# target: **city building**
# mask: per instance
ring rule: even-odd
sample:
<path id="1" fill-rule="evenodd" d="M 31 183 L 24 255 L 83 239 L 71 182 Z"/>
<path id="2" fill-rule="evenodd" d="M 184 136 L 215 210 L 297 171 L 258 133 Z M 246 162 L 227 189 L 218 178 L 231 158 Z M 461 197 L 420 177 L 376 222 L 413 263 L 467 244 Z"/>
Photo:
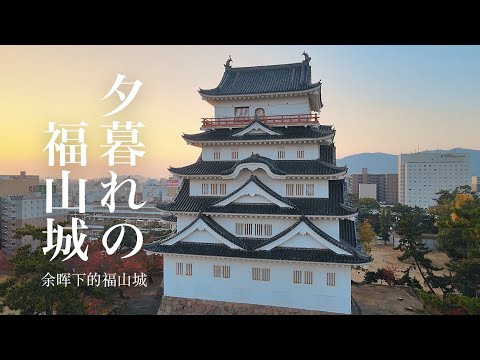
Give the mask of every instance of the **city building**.
<path id="1" fill-rule="evenodd" d="M 377 185 L 375 184 L 359 184 L 359 193 L 358 195 L 359 199 L 366 198 L 375 199 L 376 201 L 377 197 Z"/>
<path id="2" fill-rule="evenodd" d="M 393 205 L 398 203 L 398 174 L 369 174 L 367 168 L 362 168 L 362 174 L 353 174 L 349 176 L 349 192 L 358 196 L 359 196 L 359 184 L 376 184 L 376 195 L 375 199 L 379 202 L 384 204 Z"/>
<path id="3" fill-rule="evenodd" d="M 472 180 L 471 185 L 472 191 L 479 192 L 480 192 L 480 177 L 478 176 L 472 176 Z"/>
<path id="4" fill-rule="evenodd" d="M 39 181 L 39 175 L 27 175 L 25 171 L 21 171 L 19 175 L 0 175 L 0 196 L 17 195 L 28 195 L 38 191 Z"/>
<path id="5" fill-rule="evenodd" d="M 202 148 L 201 157 L 192 165 L 168 169 L 183 181 L 180 192 L 171 204 L 158 207 L 177 216 L 177 232 L 172 236 L 144 247 L 148 253 L 159 253 L 164 255 L 164 296 L 170 297 L 253 304 L 351 314 L 351 267 L 368 264 L 372 260 L 362 252 L 356 236 L 356 210 L 346 205 L 345 167 L 336 167 L 333 126 L 319 124 L 319 112 L 322 107 L 320 82 L 311 83 L 310 57 L 305 53 L 303 63 L 233 68 L 227 60 L 222 80 L 215 89 L 198 91 L 203 99 L 214 107 L 215 118 L 203 118 L 201 133 L 182 136 L 187 143 Z"/>
<path id="6" fill-rule="evenodd" d="M 398 197 L 401 204 L 410 206 L 427 207 L 435 205 L 436 194 L 441 190 L 453 190 L 460 186 L 471 185 L 471 176 L 470 159 L 469 154 L 452 152 L 439 151 L 437 152 L 426 152 L 407 154 L 400 154 L 398 158 L 399 180 L 399 184 Z"/>
<path id="7" fill-rule="evenodd" d="M 136 226 L 144 235 L 152 231 L 156 231 L 173 230 L 175 221 L 174 217 L 160 210 L 152 203 L 147 203 L 139 209 L 131 209 L 128 202 L 117 202 L 115 205 L 115 211 L 111 214 L 107 206 L 102 206 L 100 202 L 87 202 L 85 208 L 85 213 L 81 214 L 75 211 L 71 211 L 68 216 L 70 218 L 75 217 L 84 220 L 88 229 L 81 231 L 86 234 L 90 240 L 94 240 L 98 239 L 104 230 L 105 226 L 109 226 L 116 221 L 120 221 L 123 223 L 128 223 Z"/>
<path id="8" fill-rule="evenodd" d="M 14 238 L 16 229 L 21 228 L 28 224 L 38 227 L 47 227 L 47 218 L 52 218 L 56 221 L 66 221 L 67 217 L 68 209 L 53 209 L 51 214 L 46 213 L 46 197 L 38 192 L 31 195 L 9 196 L 4 196 L 0 197 L 0 228 L 1 226 L 0 238 L 2 246 L 12 251 L 21 246 L 29 244 L 35 249 L 40 245 L 40 241 L 36 241 L 30 236 L 25 236 L 19 239 Z M 52 207 L 62 207 L 61 195 L 52 195 Z"/>

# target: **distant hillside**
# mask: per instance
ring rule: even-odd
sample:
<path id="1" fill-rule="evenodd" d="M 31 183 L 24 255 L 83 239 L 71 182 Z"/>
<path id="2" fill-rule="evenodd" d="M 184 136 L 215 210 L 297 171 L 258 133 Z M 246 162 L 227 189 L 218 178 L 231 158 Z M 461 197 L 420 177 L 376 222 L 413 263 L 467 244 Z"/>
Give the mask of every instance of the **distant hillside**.
<path id="1" fill-rule="evenodd" d="M 337 165 L 339 166 L 348 165 L 348 174 L 357 174 L 361 173 L 361 169 L 367 167 L 369 173 L 398 173 L 398 156 L 384 153 L 362 153 L 360 154 L 351 155 L 337 160 Z M 480 150 L 456 148 L 452 151 L 467 153 L 470 153 L 470 158 L 472 171 L 472 175 L 480 176 Z"/>

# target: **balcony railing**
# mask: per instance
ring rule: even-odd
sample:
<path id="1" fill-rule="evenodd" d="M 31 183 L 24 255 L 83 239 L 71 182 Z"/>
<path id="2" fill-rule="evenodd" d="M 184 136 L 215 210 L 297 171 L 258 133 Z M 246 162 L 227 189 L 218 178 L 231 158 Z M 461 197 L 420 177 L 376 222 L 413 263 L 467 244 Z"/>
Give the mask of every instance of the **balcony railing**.
<path id="1" fill-rule="evenodd" d="M 272 126 L 290 126 L 301 125 L 318 124 L 318 114 L 301 114 L 299 115 L 285 115 L 263 116 L 259 117 L 260 120 L 267 125 Z M 206 129 L 215 128 L 230 128 L 243 127 L 248 125 L 254 121 L 254 117 L 227 117 L 223 118 L 202 118 L 202 128 Z"/>

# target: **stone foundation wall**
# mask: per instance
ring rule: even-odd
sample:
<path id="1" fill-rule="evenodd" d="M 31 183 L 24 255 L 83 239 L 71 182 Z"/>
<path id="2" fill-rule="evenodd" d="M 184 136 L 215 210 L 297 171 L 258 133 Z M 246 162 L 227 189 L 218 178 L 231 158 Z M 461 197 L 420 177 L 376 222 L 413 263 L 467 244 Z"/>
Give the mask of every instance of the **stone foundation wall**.
<path id="1" fill-rule="evenodd" d="M 290 308 L 271 306 L 247 304 L 227 302 L 192 299 L 174 297 L 163 296 L 161 302 L 158 315 L 333 315 L 331 313 L 309 310 L 305 310 Z"/>

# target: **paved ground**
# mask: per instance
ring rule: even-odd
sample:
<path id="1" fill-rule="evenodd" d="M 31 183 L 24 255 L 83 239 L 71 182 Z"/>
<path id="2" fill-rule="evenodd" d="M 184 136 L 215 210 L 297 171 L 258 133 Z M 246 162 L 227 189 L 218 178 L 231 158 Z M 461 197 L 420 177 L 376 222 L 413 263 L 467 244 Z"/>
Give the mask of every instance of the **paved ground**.
<path id="1" fill-rule="evenodd" d="M 158 311 L 160 304 L 161 297 L 163 294 L 163 286 L 161 277 L 154 277 L 154 283 L 149 283 L 147 288 L 143 287 L 140 289 L 135 289 L 135 291 L 131 291 L 128 295 L 130 298 L 126 300 L 126 306 L 123 310 L 118 313 L 121 315 L 156 315 Z"/>
<path id="2" fill-rule="evenodd" d="M 423 304 L 408 288 L 383 285 L 369 284 L 352 285 L 352 295 L 355 300 L 361 309 L 363 315 L 414 315 L 416 310 L 423 310 Z"/>

